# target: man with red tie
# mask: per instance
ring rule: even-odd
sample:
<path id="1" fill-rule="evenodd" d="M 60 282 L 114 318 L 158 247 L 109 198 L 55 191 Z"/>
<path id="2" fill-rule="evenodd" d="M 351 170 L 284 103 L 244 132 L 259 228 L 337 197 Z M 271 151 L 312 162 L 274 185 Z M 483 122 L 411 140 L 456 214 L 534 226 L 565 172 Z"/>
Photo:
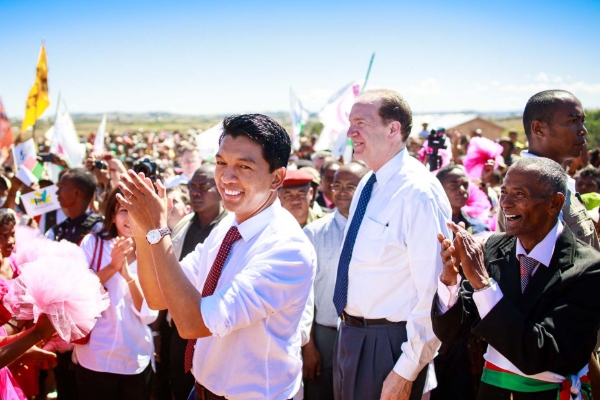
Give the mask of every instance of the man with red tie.
<path id="1" fill-rule="evenodd" d="M 119 184 L 124 194 L 118 199 L 130 213 L 137 247 L 140 282 L 151 308 L 169 310 L 183 338 L 193 339 L 187 353 L 196 384 L 188 399 L 291 399 L 299 389 L 302 379 L 300 320 L 312 287 L 316 262 L 315 251 L 293 216 L 281 206 L 276 194 L 286 176 L 286 167 L 291 149 L 289 137 L 284 129 L 271 118 L 258 114 L 231 116 L 224 120 L 219 150 L 216 155 L 215 181 L 225 207 L 230 213 L 213 230 L 207 239 L 179 263 L 176 258 L 167 227 L 168 201 L 162 183 L 158 180 L 156 194 L 149 180 L 130 171 Z"/>

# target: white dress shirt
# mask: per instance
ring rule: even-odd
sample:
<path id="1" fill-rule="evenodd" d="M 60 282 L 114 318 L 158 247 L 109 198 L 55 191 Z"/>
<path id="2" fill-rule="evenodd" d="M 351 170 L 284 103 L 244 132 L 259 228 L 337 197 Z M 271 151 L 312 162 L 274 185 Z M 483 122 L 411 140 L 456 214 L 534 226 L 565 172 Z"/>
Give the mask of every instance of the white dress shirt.
<path id="1" fill-rule="evenodd" d="M 317 256 L 317 268 L 314 285 L 315 307 L 315 322 L 321 325 L 337 328 L 338 316 L 333 301 L 332 301 L 334 294 L 342 242 L 344 237 L 344 231 L 347 220 L 336 208 L 334 211 L 315 221 L 307 225 L 304 230 L 315 249 Z"/>
<path id="2" fill-rule="evenodd" d="M 442 262 L 439 256 L 440 245 L 437 239 L 437 233 L 450 234 L 445 222 L 451 221 L 451 208 L 444 190 L 435 176 L 403 149 L 375 173 L 377 179 L 357 236 L 349 268 L 348 300 L 345 310 L 350 315 L 372 319 L 385 318 L 391 321 L 407 321 L 407 341 L 401 345 L 402 353 L 393 370 L 406 379 L 413 381 L 419 373 L 435 355 L 440 343 L 433 333 L 430 315 L 431 304 L 437 288 L 437 281 L 442 268 Z M 362 179 L 354 195 L 348 220 L 351 221 L 362 191 L 372 173 L 368 173 Z M 346 235 L 350 223 L 346 225 Z"/>
<path id="3" fill-rule="evenodd" d="M 154 357 L 154 348 L 151 330 L 147 325 L 155 321 L 158 315 L 158 311 L 150 310 L 144 299 L 140 312 L 136 310 L 129 289 L 129 285 L 121 274 L 117 271 L 109 280 L 104 283 L 110 298 L 110 307 L 104 311 L 91 332 L 89 343 L 82 345 L 75 345 L 74 351 L 79 364 L 88 369 L 99 372 L 127 375 L 139 374 L 145 370 Z M 94 254 L 95 240 L 94 235 L 87 235 L 82 241 L 80 246 L 86 255 L 87 259 L 90 264 Z M 111 263 L 111 252 L 115 239 L 101 241 L 103 248 L 101 270 Z M 132 276 L 137 278 L 137 262 L 134 262 L 128 266 Z M 93 268 L 95 270 L 97 261 L 95 260 Z"/>
<path id="4" fill-rule="evenodd" d="M 540 267 L 548 267 L 550 263 L 554 250 L 556 241 L 564 229 L 562 224 L 559 220 L 557 223 L 541 242 L 536 245 L 528 254 L 522 246 L 520 240 L 517 239 L 517 243 L 516 256 L 518 261 L 519 255 L 525 255 L 538 261 L 538 265 L 532 270 L 532 277 Z M 543 381 L 557 383 L 563 382 L 565 378 L 558 374 L 548 371 L 533 375 L 527 375 L 522 372 L 500 353 L 489 344 L 486 354 L 483 356 L 487 361 L 503 369 L 519 375 Z M 473 299 L 476 305 L 481 319 L 483 319 L 503 297 L 503 293 L 497 283 L 493 283 L 492 286 L 487 289 L 473 293 Z M 456 303 L 458 299 L 458 294 L 460 287 L 460 279 L 456 279 L 458 284 L 448 287 L 438 280 L 438 310 L 443 314 Z M 587 367 L 585 367 L 581 375 L 587 371 Z"/>
<path id="5" fill-rule="evenodd" d="M 213 230 L 205 242 L 181 261 L 182 269 L 201 293 L 208 274 L 220 248 L 223 238 L 232 225 L 237 225 L 242 238 L 234 243 L 224 265 L 214 295 L 201 299 L 200 308 L 205 324 L 213 335 L 196 341 L 192 372 L 196 380 L 213 393 L 232 399 L 288 399 L 298 392 L 302 379 L 301 342 L 300 321 L 312 288 L 316 265 L 316 255 L 313 247 L 293 216 L 283 208 L 278 199 L 265 210 L 240 224 L 235 219 L 234 213 L 227 216 Z"/>
<path id="6" fill-rule="evenodd" d="M 187 185 L 191 179 L 186 176 L 182 173 L 183 174 L 176 175 L 166 180 L 165 184 L 165 188 L 169 189 L 180 185 Z"/>

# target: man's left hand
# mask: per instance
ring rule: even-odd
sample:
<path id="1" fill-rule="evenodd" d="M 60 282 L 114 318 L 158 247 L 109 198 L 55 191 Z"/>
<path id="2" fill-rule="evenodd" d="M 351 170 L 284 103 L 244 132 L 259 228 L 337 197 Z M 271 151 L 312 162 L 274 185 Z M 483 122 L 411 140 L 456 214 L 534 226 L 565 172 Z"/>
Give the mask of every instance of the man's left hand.
<path id="1" fill-rule="evenodd" d="M 455 233 L 454 246 L 458 253 L 460 259 L 463 272 L 475 290 L 481 289 L 489 284 L 489 276 L 484 264 L 483 247 L 477 240 L 462 227 L 452 222 L 447 222 L 447 226 Z"/>
<path id="2" fill-rule="evenodd" d="M 383 385 L 381 397 L 381 400 L 407 400 L 409 399 L 413 383 L 412 381 L 407 380 L 396 373 L 392 370 L 384 382 Z"/>

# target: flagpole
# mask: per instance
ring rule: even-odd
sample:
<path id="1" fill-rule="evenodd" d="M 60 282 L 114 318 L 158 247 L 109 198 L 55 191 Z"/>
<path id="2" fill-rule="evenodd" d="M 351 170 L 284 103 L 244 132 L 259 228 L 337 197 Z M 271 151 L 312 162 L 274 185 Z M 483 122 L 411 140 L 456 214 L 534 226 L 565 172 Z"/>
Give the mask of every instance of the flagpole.
<path id="1" fill-rule="evenodd" d="M 361 90 L 362 93 L 365 89 L 367 85 L 368 80 L 370 75 L 371 70 L 375 55 L 375 52 L 373 52 L 366 75 L 364 84 Z"/>

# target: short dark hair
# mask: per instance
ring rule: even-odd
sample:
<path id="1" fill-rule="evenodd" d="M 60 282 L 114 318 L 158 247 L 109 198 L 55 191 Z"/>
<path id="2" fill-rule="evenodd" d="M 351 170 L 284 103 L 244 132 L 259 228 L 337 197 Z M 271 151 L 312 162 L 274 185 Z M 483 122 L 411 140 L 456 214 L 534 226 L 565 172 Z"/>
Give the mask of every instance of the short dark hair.
<path id="1" fill-rule="evenodd" d="M 16 225 L 16 213 L 11 209 L 5 208 L 1 208 L 0 211 L 0 227 L 10 224 Z"/>
<path id="2" fill-rule="evenodd" d="M 214 177 L 215 172 L 216 168 L 216 164 L 207 163 L 203 163 L 194 173 L 194 175 L 199 174 L 207 175 L 211 175 Z"/>
<path id="3" fill-rule="evenodd" d="M 465 168 L 460 165 L 456 164 L 449 164 L 439 169 L 436 175 L 437 179 L 441 182 L 443 183 L 443 182 L 446 178 L 453 170 L 457 169 L 465 173 L 466 175 L 466 171 Z"/>
<path id="4" fill-rule="evenodd" d="M 597 185 L 600 190 L 600 171 L 592 165 L 588 165 L 576 173 L 578 174 L 575 175 L 575 179 L 577 179 L 581 177 L 586 178 L 592 179 Z"/>
<path id="5" fill-rule="evenodd" d="M 220 137 L 219 144 L 221 144 L 224 138 L 228 135 L 234 138 L 244 136 L 250 139 L 262 147 L 263 151 L 263 156 L 269 165 L 271 173 L 281 167 L 286 168 L 291 152 L 291 142 L 289 136 L 283 127 L 270 117 L 260 114 L 243 114 L 226 117 L 223 121 L 223 132 Z"/>
<path id="6" fill-rule="evenodd" d="M 116 214 L 117 208 L 120 204 L 117 198 L 117 194 L 123 195 L 122 191 L 118 188 L 116 188 L 110 192 L 106 200 L 105 205 L 105 216 L 103 225 L 101 231 L 99 232 L 99 236 L 104 239 L 107 240 L 116 238 L 118 235 L 116 224 L 114 222 L 114 217 Z"/>
<path id="7" fill-rule="evenodd" d="M 401 125 L 402 140 L 406 141 L 410 134 L 412 129 L 412 111 L 405 99 L 396 92 L 392 90 L 382 89 L 377 90 L 372 90 L 364 92 L 360 97 L 378 99 L 380 103 L 379 106 L 379 115 L 385 124 L 387 124 L 392 121 L 398 121 Z"/>
<path id="8" fill-rule="evenodd" d="M 552 196 L 557 193 L 561 193 L 566 196 L 568 188 L 566 175 L 564 170 L 561 165 L 550 159 L 542 157 L 529 157 L 520 159 L 511 166 L 507 172 L 507 174 L 514 170 L 519 170 L 524 172 L 529 171 L 535 171 L 539 175 L 534 179 L 537 181 L 540 194 L 547 196 Z"/>
<path id="9" fill-rule="evenodd" d="M 340 167 L 343 165 L 340 161 L 336 160 L 326 161 L 321 167 L 319 172 L 321 176 L 322 175 L 323 175 L 325 171 L 333 165 L 339 165 Z"/>
<path id="10" fill-rule="evenodd" d="M 536 94 L 529 99 L 525 107 L 523 114 L 523 122 L 525 133 L 529 140 L 531 136 L 531 123 L 536 120 L 550 124 L 554 111 L 555 111 L 559 101 L 568 97 L 576 97 L 571 93 L 564 90 L 546 90 Z"/>
<path id="11" fill-rule="evenodd" d="M 82 192 L 85 200 L 89 203 L 93 199 L 97 186 L 97 180 L 95 176 L 88 169 L 84 168 L 75 168 L 67 170 L 61 177 L 74 183 L 75 187 Z"/>

